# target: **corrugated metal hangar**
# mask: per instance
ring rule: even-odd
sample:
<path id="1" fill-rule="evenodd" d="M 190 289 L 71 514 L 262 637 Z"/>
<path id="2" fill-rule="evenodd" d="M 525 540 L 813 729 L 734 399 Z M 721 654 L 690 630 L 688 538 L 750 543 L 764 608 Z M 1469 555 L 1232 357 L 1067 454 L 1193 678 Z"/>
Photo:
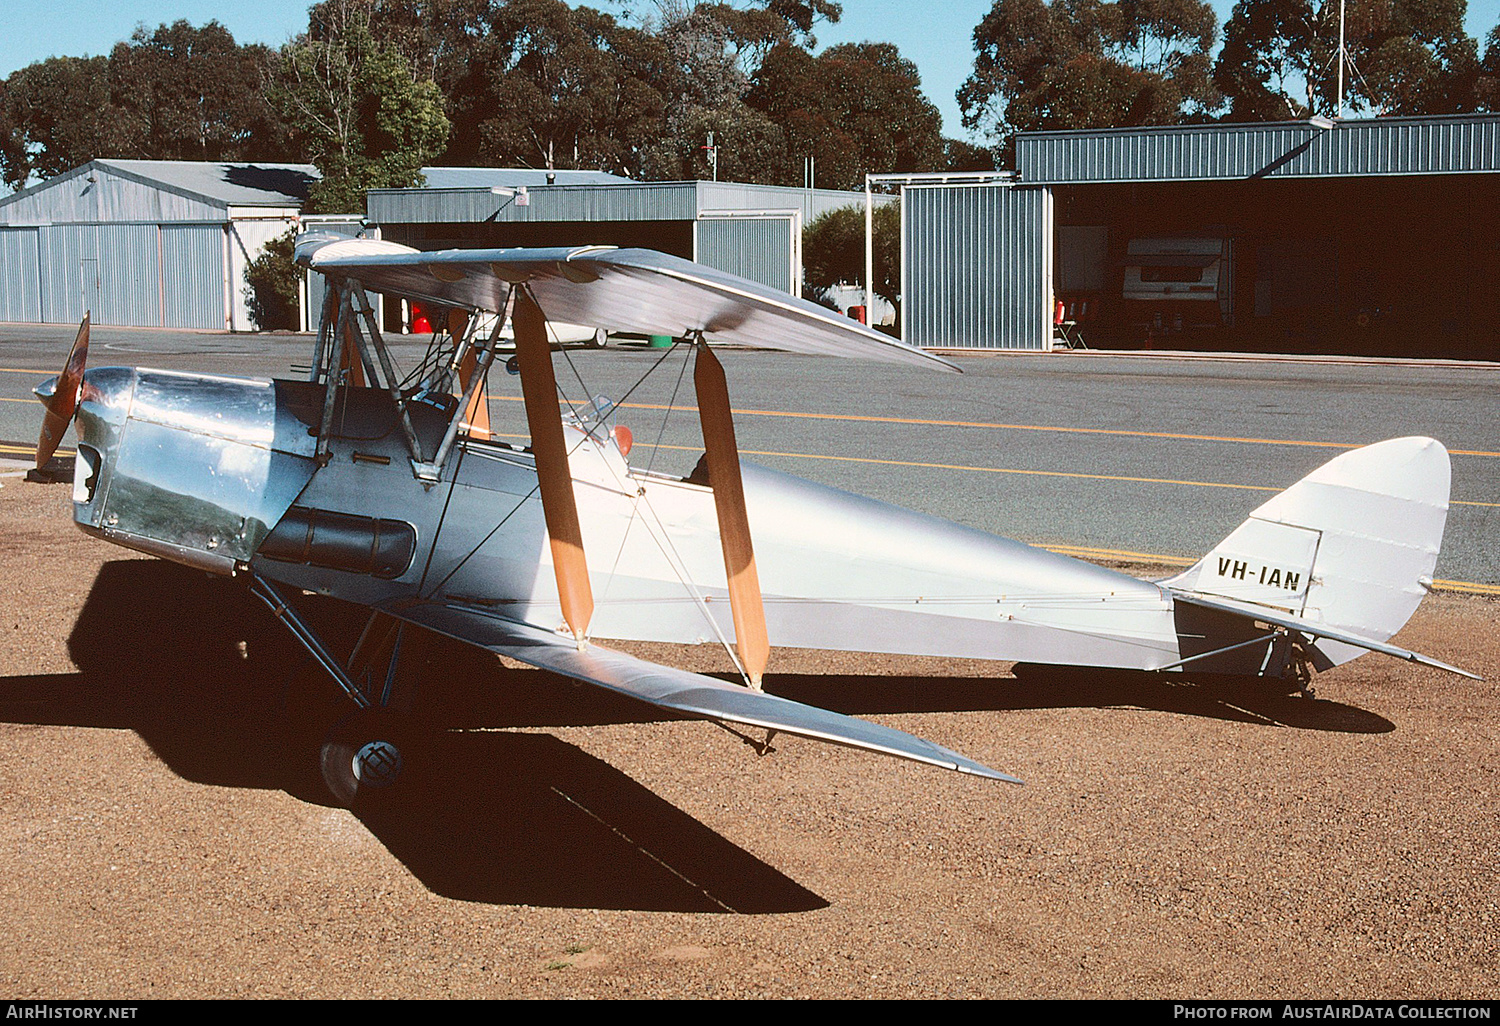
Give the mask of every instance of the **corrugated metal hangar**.
<path id="1" fill-rule="evenodd" d="M 801 285 L 801 228 L 829 210 L 864 203 L 862 193 L 704 181 L 640 182 L 596 172 L 542 171 L 472 168 L 426 168 L 426 188 L 369 191 L 369 221 L 379 225 L 385 239 L 423 250 L 512 246 L 605 245 L 652 248 L 697 261 L 795 294 Z"/>
<path id="2" fill-rule="evenodd" d="M 219 163 L 100 159 L 0 200 L 0 322 L 77 323 L 88 309 L 99 324 L 243 330 L 251 329 L 244 293 L 244 268 L 268 242 L 295 222 L 308 186 L 318 175 L 312 165 Z"/>
<path id="3" fill-rule="evenodd" d="M 1017 176 L 1009 182 L 922 185 L 904 189 L 905 339 L 924 346 L 1035 349 L 1051 347 L 1058 305 L 1088 346 L 1484 358 L 1500 357 L 1500 116 L 1464 116 L 1024 133 L 1017 140 Z"/>
<path id="4" fill-rule="evenodd" d="M 1088 346 L 1500 358 L 1500 115 L 1461 116 L 1027 133 L 1018 136 L 1016 175 L 902 176 L 903 338 L 927 347 L 1044 350 L 1058 344 L 1058 319 Z M 99 160 L 0 201 L 0 321 L 76 322 L 88 307 L 99 323 L 246 329 L 242 267 L 294 218 L 315 171 L 311 166 Z M 857 193 L 712 182 L 638 182 L 597 172 L 427 167 L 426 188 L 370 191 L 368 220 L 388 239 L 420 248 L 605 244 L 656 248 L 794 292 L 801 282 L 801 228 L 826 211 L 863 201 Z"/>

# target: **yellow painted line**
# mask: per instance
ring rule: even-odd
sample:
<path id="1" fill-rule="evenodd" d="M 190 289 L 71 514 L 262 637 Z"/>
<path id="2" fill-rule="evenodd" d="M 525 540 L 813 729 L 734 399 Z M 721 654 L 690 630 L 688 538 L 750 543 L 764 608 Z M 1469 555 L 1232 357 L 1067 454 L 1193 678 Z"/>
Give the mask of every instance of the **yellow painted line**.
<path id="1" fill-rule="evenodd" d="M 1138 483 L 1154 483 L 1275 492 L 1283 490 L 1277 487 L 1111 475 L 1101 475 L 1070 472 L 988 467 L 817 454 L 739 449 L 742 455 L 762 456 L 864 463 L 880 465 L 967 471 L 989 473 L 1133 482 Z M 663 444 L 658 448 L 687 451 L 701 451 L 701 447 L 667 445 Z"/>
<path id="2" fill-rule="evenodd" d="M 1283 490 L 1275 487 L 1226 483 L 1113 475 L 1104 475 L 1070 472 L 988 467 L 909 461 L 766 451 L 741 450 L 742 454 L 867 463 L 885 465 L 1031 476 L 1038 476 L 1178 485 L 1275 492 Z"/>
<path id="3" fill-rule="evenodd" d="M 1062 544 L 1044 544 L 1037 547 L 1060 554 L 1078 557 L 1098 559 L 1107 559 L 1189 567 L 1195 563 L 1195 559 L 1123 550 L 1106 549 Z"/>
<path id="4" fill-rule="evenodd" d="M 757 416 L 873 423 L 1067 433 L 1152 438 L 1345 449 L 1359 448 L 1366 443 L 1352 443 L 1162 432 L 1156 432 L 1047 425 L 1030 425 L 1003 423 L 890 417 L 861 415 L 746 409 L 736 409 L 732 412 L 738 416 Z M 635 403 L 621 403 L 619 407 L 644 410 L 696 412 L 696 406 Z M 1450 454 L 1500 457 L 1500 451 L 1449 449 Z M 520 402 L 520 397 L 506 396 L 491 396 L 494 400 Z"/>
<path id="5" fill-rule="evenodd" d="M 35 403 L 40 402 L 35 397 L 27 399 L 7 397 L 0 397 L 0 401 L 3 401 L 19 403 Z"/>
<path id="6" fill-rule="evenodd" d="M 20 446 L 0 443 L 0 453 L 24 455 L 29 458 L 34 458 L 36 454 L 36 446 Z M 76 456 L 76 450 L 64 448 L 58 448 L 55 452 L 59 457 Z"/>
<path id="7" fill-rule="evenodd" d="M 42 375 L 55 374 L 55 371 L 36 370 L 28 369 L 6 368 L 0 368 L 0 372 L 23 374 L 38 374 Z"/>
<path id="8" fill-rule="evenodd" d="M 1464 581 L 1433 579 L 1434 590 L 1449 591 L 1470 594 L 1495 595 L 1500 596 L 1500 586 Z"/>
<path id="9" fill-rule="evenodd" d="M 1084 558 L 1107 559 L 1190 567 L 1197 560 L 1169 555 L 1059 544 L 1037 546 L 1061 554 Z M 1434 579 L 1435 590 L 1487 595 L 1500 595 L 1500 586 L 1465 581 Z M 1158 479 L 1105 477 L 1101 479 L 1184 484 L 1201 484 L 1207 486 L 1275 491 L 1279 489 L 1254 486 L 1173 481 Z M 897 461 L 868 460 L 852 457 L 811 456 L 802 454 L 741 451 L 750 455 L 768 455 L 798 458 L 815 458 L 891 464 Z M 1062 474 L 1057 472 L 1006 470 L 998 468 L 976 468 L 954 467 L 950 469 L 968 469 L 994 472 L 1077 477 L 1101 477 L 1096 475 Z M 13 453 L 34 456 L 36 449 L 0 443 L 0 453 Z M 663 445 L 658 448 L 686 451 L 699 451 L 699 447 Z M 529 437 L 523 434 L 496 433 L 496 437 L 522 439 Z M 944 464 L 902 463 L 911 466 L 944 468 Z M 77 455 L 72 450 L 58 449 L 58 455 L 67 456 Z M 1492 503 L 1470 503 L 1474 505 L 1500 505 Z"/>
<path id="10" fill-rule="evenodd" d="M 746 450 L 740 449 L 741 455 L 770 456 L 787 458 L 855 462 L 883 465 L 955 470 L 990 473 L 1147 483 L 1274 492 L 1285 491 L 1282 487 L 1113 475 L 1100 475 L 1070 472 L 972 466 L 817 454 Z M 680 451 L 702 451 L 701 446 L 655 445 L 649 442 L 639 442 L 638 446 Z M 1484 506 L 1500 506 L 1500 503 L 1451 500 L 1450 505 Z M 494 437 L 524 439 L 528 435 L 496 433 Z"/>
<path id="11" fill-rule="evenodd" d="M 1179 566 L 1192 566 L 1197 560 L 1167 555 L 1059 544 L 1044 544 L 1036 546 L 1059 554 L 1090 559 L 1102 559 Z M 1433 590 L 1471 594 L 1500 596 L 1500 585 L 1454 580 L 1434 579 Z"/>
<path id="12" fill-rule="evenodd" d="M 1361 447 L 1364 443 L 1262 438 L 1250 436 L 1224 436 L 1183 433 L 1090 428 L 1072 426 L 1015 424 L 1010 423 L 891 417 L 880 416 L 750 409 L 734 409 L 734 415 L 852 422 L 989 429 L 993 430 L 1026 431 L 1219 442 L 1246 444 L 1328 448 L 1348 450 Z M 636 403 L 619 403 L 620 408 L 660 411 L 667 410 L 697 412 L 697 406 Z M 1500 451 L 1450 449 L 1450 455 L 1467 455 L 1487 457 L 1500 457 Z M 46 375 L 48 371 L 8 368 L 0 368 L 0 372 Z M 491 401 L 523 402 L 520 396 L 491 396 Z"/>

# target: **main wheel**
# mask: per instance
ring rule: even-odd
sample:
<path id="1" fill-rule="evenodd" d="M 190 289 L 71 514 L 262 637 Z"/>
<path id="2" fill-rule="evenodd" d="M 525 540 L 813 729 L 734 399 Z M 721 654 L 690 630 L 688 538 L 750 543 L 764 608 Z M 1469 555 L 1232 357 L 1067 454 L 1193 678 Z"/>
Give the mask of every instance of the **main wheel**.
<path id="1" fill-rule="evenodd" d="M 399 784 L 405 768 L 403 753 L 405 728 L 402 718 L 392 713 L 376 710 L 361 710 L 347 716 L 332 728 L 321 746 L 320 759 L 324 782 L 337 803 L 350 808 L 358 802 L 388 793 Z"/>

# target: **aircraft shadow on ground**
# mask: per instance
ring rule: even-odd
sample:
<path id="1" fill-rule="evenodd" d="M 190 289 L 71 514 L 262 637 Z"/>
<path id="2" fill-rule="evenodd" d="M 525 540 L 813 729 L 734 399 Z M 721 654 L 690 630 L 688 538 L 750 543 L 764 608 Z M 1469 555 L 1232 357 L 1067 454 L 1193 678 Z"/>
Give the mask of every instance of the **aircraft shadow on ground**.
<path id="1" fill-rule="evenodd" d="M 701 824 L 604 762 L 554 736 L 511 729 L 649 722 L 672 718 L 638 702 L 537 671 L 508 669 L 481 650 L 419 632 L 405 643 L 399 687 L 413 694 L 422 729 L 406 741 L 409 771 L 398 796 L 355 811 L 367 826 L 431 891 L 462 900 L 539 906 L 687 911 L 786 912 L 826 907 L 825 901 Z M 239 583 L 162 561 L 129 559 L 104 564 L 68 641 L 77 673 L 0 678 L 0 721 L 134 729 L 181 778 L 222 787 L 282 788 L 305 802 L 328 802 L 315 762 L 324 731 L 351 707 L 285 630 Z M 767 677 L 768 691 L 850 714 L 1129 706 L 1230 720 L 1352 732 L 1391 731 L 1390 721 L 1351 706 L 1285 695 L 1261 682 L 1197 682 L 1185 677 L 1058 667 L 1018 667 L 1015 679 L 785 675 Z M 353 648 L 365 611 L 335 600 L 308 598 L 298 606 L 338 653 Z"/>
<path id="2" fill-rule="evenodd" d="M 863 676 L 767 675 L 766 688 L 777 695 L 851 715 L 924 712 L 983 711 L 1014 711 L 1050 708 L 1102 708 L 1129 707 L 1237 722 L 1346 733 L 1383 733 L 1393 731 L 1396 725 L 1381 715 L 1339 702 L 1304 697 L 1291 690 L 1291 683 L 1240 677 L 1162 673 L 1087 667 L 1015 664 L 1010 678 L 874 678 Z"/>
<path id="3" fill-rule="evenodd" d="M 757 914 L 826 908 L 826 901 L 577 746 L 545 733 L 442 729 L 416 732 L 406 750 L 410 771 L 391 800 L 354 809 L 371 832 L 433 892 L 459 900 L 536 906 Z M 0 721 L 134 730 L 174 773 L 187 780 L 225 787 L 283 789 L 307 802 L 329 802 L 316 767 L 321 735 L 350 705 L 329 681 L 317 679 L 298 644 L 239 583 L 158 560 L 119 560 L 103 565 L 67 643 L 78 672 L 0 677 Z M 647 706 L 559 683 L 532 671 L 506 671 L 492 656 L 434 637 L 419 640 L 404 666 L 427 675 L 428 703 L 417 696 L 424 720 L 433 727 L 501 727 L 628 722 L 651 717 Z M 339 602 L 308 600 L 303 611 L 339 652 L 348 652 L 362 623 L 358 610 Z M 461 679 L 476 667 L 481 673 L 445 703 L 435 682 Z M 300 693 L 311 682 L 317 694 Z"/>

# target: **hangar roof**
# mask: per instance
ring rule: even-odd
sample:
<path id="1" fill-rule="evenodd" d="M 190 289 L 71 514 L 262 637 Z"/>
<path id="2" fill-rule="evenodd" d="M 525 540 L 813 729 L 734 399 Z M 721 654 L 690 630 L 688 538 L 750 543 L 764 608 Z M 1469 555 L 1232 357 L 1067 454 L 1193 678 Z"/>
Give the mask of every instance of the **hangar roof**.
<path id="1" fill-rule="evenodd" d="M 1311 119 L 1307 121 L 1251 124 L 1215 124 L 1054 132 L 1025 132 L 1017 135 L 1016 158 L 1021 182 L 1030 185 L 1154 181 L 1492 173 L 1500 170 L 1500 114 L 1430 117 L 1389 117 L 1355 120 Z"/>
<path id="2" fill-rule="evenodd" d="M 120 221 L 228 221 L 230 208 L 299 209 L 310 186 L 320 175 L 310 164 L 98 159 L 0 200 L 0 224 L 45 224 Z"/>
<path id="3" fill-rule="evenodd" d="M 299 206 L 306 198 L 309 187 L 322 176 L 312 164 L 244 162 L 227 163 L 186 161 L 102 159 L 94 162 L 119 172 L 226 205 L 247 206 Z"/>

